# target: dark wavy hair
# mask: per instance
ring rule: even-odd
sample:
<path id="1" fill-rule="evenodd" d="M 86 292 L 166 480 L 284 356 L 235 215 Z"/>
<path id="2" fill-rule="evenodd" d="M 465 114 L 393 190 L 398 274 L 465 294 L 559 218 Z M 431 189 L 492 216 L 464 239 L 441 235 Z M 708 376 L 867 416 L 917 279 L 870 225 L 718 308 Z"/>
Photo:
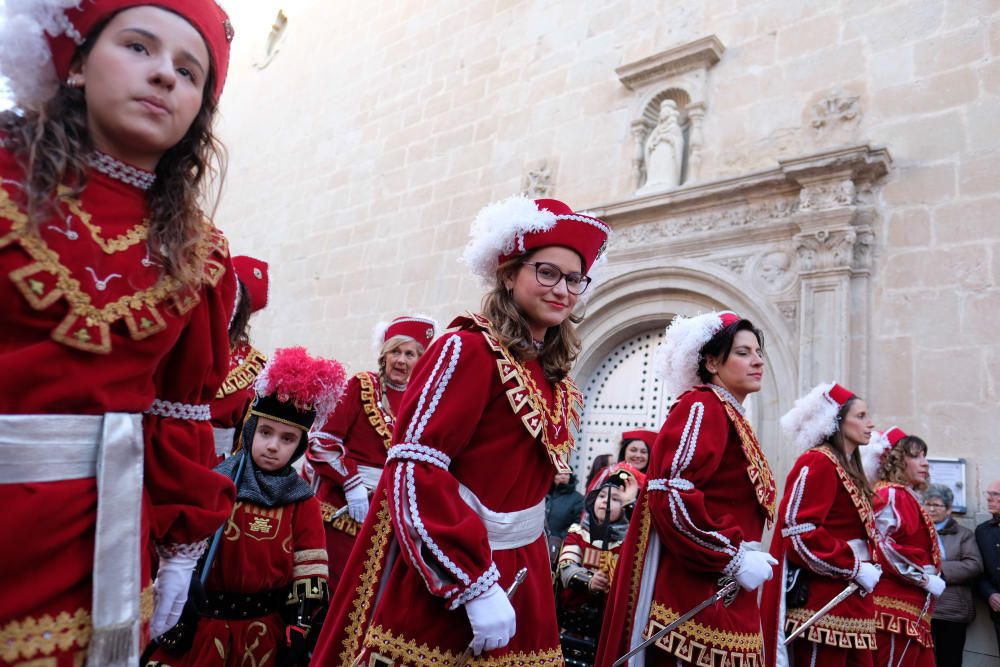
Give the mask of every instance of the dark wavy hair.
<path id="1" fill-rule="evenodd" d="M 204 81 L 202 106 L 184 137 L 162 155 L 155 169 L 157 179 L 146 193 L 149 210 L 150 226 L 147 242 L 150 258 L 161 266 L 165 272 L 186 286 L 199 288 L 202 280 L 203 262 L 196 251 L 211 233 L 200 204 L 209 182 L 216 184 L 211 201 L 213 210 L 224 179 L 226 156 L 224 148 L 214 135 L 212 128 L 217 106 L 213 96 L 216 75 L 213 65 Z M 0 132 L 3 136 L 3 145 L 12 152 L 25 171 L 25 189 L 29 231 L 36 233 L 40 225 L 57 211 L 59 201 L 78 197 L 86 186 L 87 158 L 94 148 L 87 124 L 87 109 L 83 90 L 60 83 L 57 92 L 39 110 L 7 111 L 0 114 Z M 78 62 L 90 52 L 112 16 L 91 31 L 75 56 Z M 66 185 L 69 189 L 60 195 L 57 188 Z"/>
<path id="2" fill-rule="evenodd" d="M 726 362 L 730 355 L 735 337 L 738 332 L 746 330 L 754 334 L 763 352 L 764 342 L 763 332 L 754 326 L 750 320 L 740 319 L 721 329 L 703 346 L 699 352 L 698 376 L 702 383 L 710 384 L 712 380 L 712 375 L 708 370 L 706 365 L 708 357 L 720 357 L 722 364 Z"/>
<path id="3" fill-rule="evenodd" d="M 504 347 L 519 361 L 538 357 L 547 380 L 557 383 L 567 376 L 580 350 L 580 342 L 574 326 L 583 320 L 581 315 L 572 314 L 559 325 L 547 329 L 541 351 L 536 351 L 526 317 L 504 284 L 504 280 L 514 276 L 534 254 L 528 252 L 498 266 L 496 273 L 496 286 L 484 296 L 482 303 L 482 313 L 493 325 L 493 333 Z"/>
<path id="4" fill-rule="evenodd" d="M 234 312 L 228 329 L 230 348 L 234 349 L 242 343 L 249 344 L 249 335 L 250 329 L 249 322 L 252 311 L 249 294 L 245 285 L 241 279 L 237 278 L 238 297 L 236 307 Z"/>

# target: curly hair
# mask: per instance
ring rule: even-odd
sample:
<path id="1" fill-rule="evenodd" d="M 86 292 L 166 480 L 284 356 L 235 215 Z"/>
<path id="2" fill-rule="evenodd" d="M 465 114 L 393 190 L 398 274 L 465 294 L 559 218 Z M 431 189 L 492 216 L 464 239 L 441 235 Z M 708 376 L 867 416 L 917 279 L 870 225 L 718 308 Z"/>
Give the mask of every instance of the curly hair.
<path id="1" fill-rule="evenodd" d="M 880 463 L 877 474 L 878 480 L 896 483 L 906 486 L 911 486 L 920 492 L 927 487 L 926 481 L 913 485 L 906 475 L 906 460 L 927 454 L 928 446 L 922 439 L 916 436 L 908 435 L 901 439 L 885 453 Z"/>
<path id="2" fill-rule="evenodd" d="M 198 256 L 198 249 L 211 233 L 199 202 L 208 184 L 215 183 L 211 209 L 213 213 L 224 178 L 226 157 L 224 148 L 214 135 L 212 128 L 217 104 L 212 95 L 215 79 L 214 67 L 210 70 L 204 82 L 203 104 L 184 137 L 162 155 L 155 169 L 156 181 L 146 193 L 150 223 L 147 242 L 150 258 L 184 286 L 200 288 L 204 263 Z M 25 188 L 29 231 L 36 234 L 40 225 L 58 211 L 59 201 L 78 197 L 86 186 L 89 156 L 94 149 L 87 123 L 87 109 L 83 90 L 61 83 L 56 92 L 40 110 L 6 111 L 0 114 L 0 132 L 3 136 L 3 146 L 11 151 L 25 171 Z M 112 16 L 92 30 L 75 57 L 80 59 L 89 53 Z M 69 188 L 60 195 L 59 186 Z"/>
<path id="3" fill-rule="evenodd" d="M 575 330 L 575 325 L 582 321 L 582 316 L 572 314 L 558 326 L 547 328 L 541 351 L 536 351 L 527 319 L 504 284 L 504 280 L 513 276 L 531 258 L 532 252 L 517 257 L 499 266 L 496 271 L 495 287 L 484 296 L 482 303 L 482 313 L 493 325 L 492 333 L 519 362 L 538 357 L 547 380 L 557 383 L 567 377 L 580 349 L 580 341 Z"/>

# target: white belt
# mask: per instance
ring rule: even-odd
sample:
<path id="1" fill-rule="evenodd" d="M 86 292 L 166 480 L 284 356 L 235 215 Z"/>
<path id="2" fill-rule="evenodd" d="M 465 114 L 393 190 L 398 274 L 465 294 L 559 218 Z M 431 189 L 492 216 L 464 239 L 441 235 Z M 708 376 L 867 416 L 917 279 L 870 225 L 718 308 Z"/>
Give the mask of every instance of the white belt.
<path id="1" fill-rule="evenodd" d="M 215 451 L 217 456 L 224 457 L 228 456 L 232 451 L 234 444 L 235 428 L 223 428 L 213 427 L 213 431 L 215 446 Z"/>
<path id="2" fill-rule="evenodd" d="M 856 558 L 861 561 L 871 561 L 871 557 L 867 541 L 862 539 L 854 539 L 847 542 Z"/>
<path id="3" fill-rule="evenodd" d="M 15 484 L 96 478 L 97 504 L 93 574 L 92 613 L 93 628 L 86 664 L 114 667 L 133 665 L 139 657 L 141 569 L 140 550 L 143 477 L 143 457 L 142 416 L 138 414 L 110 413 L 103 415 L 0 415 L 0 484 Z"/>
<path id="4" fill-rule="evenodd" d="M 358 468 L 358 473 L 364 486 L 370 491 L 374 490 L 380 479 L 384 468 L 378 467 L 359 465 Z"/>
<path id="5" fill-rule="evenodd" d="M 507 550 L 525 546 L 537 540 L 544 533 L 545 509 L 544 499 L 534 506 L 514 512 L 496 512 L 487 508 L 469 488 L 460 483 L 459 488 L 460 496 L 478 515 L 486 528 L 490 545 L 493 550 Z"/>

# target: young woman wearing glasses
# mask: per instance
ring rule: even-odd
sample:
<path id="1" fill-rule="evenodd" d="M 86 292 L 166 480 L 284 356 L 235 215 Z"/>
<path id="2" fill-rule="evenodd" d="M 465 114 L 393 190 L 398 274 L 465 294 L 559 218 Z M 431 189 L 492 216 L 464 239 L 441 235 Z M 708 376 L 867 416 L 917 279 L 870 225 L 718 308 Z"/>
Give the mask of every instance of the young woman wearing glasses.
<path id="1" fill-rule="evenodd" d="M 582 397 L 567 374 L 579 350 L 573 309 L 591 281 L 588 272 L 603 252 L 610 229 L 602 221 L 574 212 L 562 202 L 515 197 L 483 209 L 475 220 L 464 260 L 489 287 L 481 314 L 469 314 L 452 321 L 453 332 L 440 337 L 418 362 L 402 402 L 384 472 L 319 640 L 313 664 L 417 665 L 461 663 L 467 648 L 493 665 L 562 664 L 544 525 L 544 499 L 556 472 L 567 472 Z M 506 591 L 521 568 L 528 570 L 524 584 L 508 598 Z"/>

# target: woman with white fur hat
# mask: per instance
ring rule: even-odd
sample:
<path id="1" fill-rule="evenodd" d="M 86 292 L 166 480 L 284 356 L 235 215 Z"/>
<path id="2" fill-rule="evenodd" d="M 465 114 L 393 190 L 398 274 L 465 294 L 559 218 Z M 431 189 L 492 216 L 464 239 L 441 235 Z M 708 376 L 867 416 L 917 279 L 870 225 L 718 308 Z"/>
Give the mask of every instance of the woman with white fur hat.
<path id="1" fill-rule="evenodd" d="M 425 315 L 399 316 L 390 322 L 378 322 L 373 333 L 373 345 L 378 351 L 378 371 L 361 371 L 350 378 L 344 398 L 322 428 L 312 431 L 303 471 L 320 501 L 327 535 L 327 549 L 330 560 L 330 585 L 334 588 L 353 548 L 356 535 L 368 512 L 370 495 L 378 484 L 392 440 L 394 422 L 413 368 L 439 330 L 436 321 Z M 346 506 L 346 514 L 339 511 Z"/>
<path id="2" fill-rule="evenodd" d="M 935 663 L 930 622 L 934 600 L 945 590 L 945 582 L 940 576 L 942 559 L 936 528 L 924 509 L 917 493 L 926 489 L 928 481 L 927 444 L 919 437 L 906 434 L 896 426 L 874 436 L 862 452 L 866 471 L 875 485 L 875 521 L 879 536 L 879 556 L 887 571 L 875 591 L 874 600 L 878 614 L 877 647 L 875 663 L 878 667 L 932 667 Z"/>
<path id="3" fill-rule="evenodd" d="M 737 580 L 740 587 L 731 604 L 715 603 L 630 660 L 630 665 L 731 664 L 758 665 L 764 661 L 757 590 L 773 575 L 774 558 L 759 549 L 766 524 L 773 520 L 776 496 L 773 475 L 744 412 L 744 398 L 760 390 L 764 371 L 761 332 L 749 321 L 730 311 L 673 319 L 657 352 L 656 365 L 668 394 L 677 398 L 653 447 L 645 489 L 640 492 L 609 601 L 596 664 L 605 667 L 717 591 L 726 578 Z"/>
<path id="4" fill-rule="evenodd" d="M 794 664 L 822 667 L 842 667 L 846 665 L 871 665 L 876 632 L 875 607 L 871 594 L 882 573 L 873 562 L 876 535 L 871 500 L 873 493 L 863 471 L 859 450 L 870 438 L 873 426 L 866 401 L 837 383 L 823 383 L 811 390 L 781 419 L 781 427 L 799 450 L 803 450 L 788 476 L 770 551 L 781 566 L 781 574 L 765 586 L 762 608 L 766 642 L 765 651 L 768 666 Z M 784 639 L 853 582 L 861 589 L 836 606 L 787 648 Z"/>
<path id="5" fill-rule="evenodd" d="M 515 197 L 483 209 L 476 218 L 464 257 L 473 272 L 488 285 L 481 313 L 457 318 L 419 361 L 401 405 L 386 465 L 319 640 L 313 664 L 416 665 L 462 665 L 471 654 L 482 655 L 476 663 L 503 667 L 562 664 L 547 544 L 544 533 L 545 497 L 557 472 L 567 472 L 582 398 L 568 374 L 579 349 L 573 309 L 592 280 L 588 273 L 604 252 L 609 226 L 556 200 Z M 505 592 L 523 568 L 527 573 L 523 585 L 509 595 Z"/>

